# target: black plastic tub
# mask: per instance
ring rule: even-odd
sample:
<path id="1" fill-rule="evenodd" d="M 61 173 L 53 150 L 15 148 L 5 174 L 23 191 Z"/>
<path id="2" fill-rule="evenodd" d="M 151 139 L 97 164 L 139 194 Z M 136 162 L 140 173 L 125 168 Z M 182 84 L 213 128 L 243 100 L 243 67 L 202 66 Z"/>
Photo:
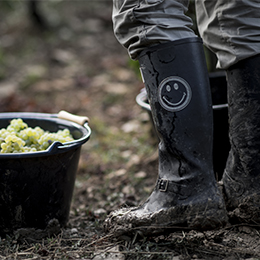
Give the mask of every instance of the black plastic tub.
<path id="1" fill-rule="evenodd" d="M 210 83 L 212 95 L 213 109 L 214 132 L 213 149 L 213 159 L 214 169 L 217 180 L 220 180 L 222 177 L 229 151 L 230 147 L 228 132 L 229 127 L 228 122 L 228 116 L 227 93 L 227 86 L 225 74 L 222 70 L 218 72 L 210 73 L 209 76 Z M 144 87 L 137 96 L 136 99 L 137 104 L 141 106 L 145 110 L 149 113 L 150 120 L 153 124 L 153 122 L 151 114 L 151 109 L 149 103 L 147 99 L 147 93 Z M 154 125 L 153 126 L 153 133 L 156 137 L 156 131 Z"/>
<path id="2" fill-rule="evenodd" d="M 39 126 L 43 129 L 51 132 L 55 132 L 61 129 L 68 128 L 73 136 L 75 140 L 71 142 L 63 143 L 55 142 L 50 146 L 48 150 L 39 152 L 10 154 L 0 154 L 0 235 L 9 234 L 20 228 L 28 228 L 45 229 L 50 221 L 56 219 L 62 228 L 68 221 L 70 208 L 80 153 L 81 147 L 89 139 L 91 132 L 87 122 L 82 125 L 63 119 L 58 118 L 59 115 L 39 113 L 0 113 L 0 128 L 6 128 L 9 124 L 11 119 L 16 118 L 21 118 L 31 127 Z"/>

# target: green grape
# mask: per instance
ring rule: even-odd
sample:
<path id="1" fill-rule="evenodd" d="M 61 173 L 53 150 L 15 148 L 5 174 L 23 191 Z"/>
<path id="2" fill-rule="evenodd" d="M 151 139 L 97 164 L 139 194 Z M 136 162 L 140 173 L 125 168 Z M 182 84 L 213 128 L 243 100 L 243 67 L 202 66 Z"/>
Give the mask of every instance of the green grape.
<path id="1" fill-rule="evenodd" d="M 23 120 L 19 118 L 20 119 L 13 119 L 10 124 L 7 128 L 7 129 L 9 132 L 13 131 L 18 132 L 23 129 L 28 127 L 28 125 L 27 124 L 23 122 Z"/>
<path id="2" fill-rule="evenodd" d="M 29 127 L 22 119 L 18 118 L 19 119 L 13 119 L 5 130 L 5 128 L 0 129 L 0 153 L 14 153 L 33 152 L 46 150 L 53 142 L 57 141 L 62 143 L 69 142 L 74 140 L 68 129 L 59 130 L 55 133 L 51 133 L 42 129 L 38 126 L 34 128 Z"/>

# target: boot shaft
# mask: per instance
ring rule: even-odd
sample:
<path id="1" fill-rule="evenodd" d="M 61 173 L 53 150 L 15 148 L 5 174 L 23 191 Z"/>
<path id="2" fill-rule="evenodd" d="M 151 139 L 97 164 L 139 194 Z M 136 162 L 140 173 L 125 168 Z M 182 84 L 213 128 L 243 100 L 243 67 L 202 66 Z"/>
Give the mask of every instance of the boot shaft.
<path id="1" fill-rule="evenodd" d="M 250 207 L 255 209 L 243 213 L 250 223 L 252 216 L 257 218 L 252 219 L 254 223 L 260 223 L 260 214 L 259 210 L 260 206 L 260 121 L 260 55 L 258 55 L 239 62 L 227 70 L 228 95 L 229 111 L 229 135 L 231 148 L 223 177 L 224 191 L 226 198 L 227 206 L 230 210 L 238 207 L 242 210 Z"/>
<path id="2" fill-rule="evenodd" d="M 147 91 L 148 99 L 151 106 L 151 111 L 156 129 L 160 138 L 159 152 L 164 160 L 159 160 L 161 172 L 167 172 L 168 168 L 178 168 L 178 175 L 183 177 L 194 168 L 200 169 L 199 172 L 209 171 L 211 176 L 212 162 L 213 128 L 213 115 L 209 79 L 207 71 L 202 42 L 200 38 L 188 38 L 152 47 L 142 53 L 139 58 L 140 66 Z"/>
<path id="3" fill-rule="evenodd" d="M 260 168 L 260 131 L 259 133 L 260 125 L 260 55 L 241 61 L 227 70 L 228 93 L 229 113 L 229 131 L 231 147 L 235 157 L 240 165 L 240 171 L 247 175 L 250 174 L 253 176 L 259 174 Z"/>

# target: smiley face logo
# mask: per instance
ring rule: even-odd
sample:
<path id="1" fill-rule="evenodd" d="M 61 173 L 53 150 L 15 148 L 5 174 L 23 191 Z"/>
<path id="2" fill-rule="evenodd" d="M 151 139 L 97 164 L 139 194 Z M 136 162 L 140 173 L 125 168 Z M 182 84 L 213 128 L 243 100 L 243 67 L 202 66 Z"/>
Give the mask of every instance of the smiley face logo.
<path id="1" fill-rule="evenodd" d="M 174 75 L 163 80 L 160 84 L 158 89 L 158 93 L 159 101 L 162 107 L 169 111 L 175 112 L 184 109 L 189 103 L 191 99 L 192 94 L 191 89 L 188 83 L 183 79 Z"/>

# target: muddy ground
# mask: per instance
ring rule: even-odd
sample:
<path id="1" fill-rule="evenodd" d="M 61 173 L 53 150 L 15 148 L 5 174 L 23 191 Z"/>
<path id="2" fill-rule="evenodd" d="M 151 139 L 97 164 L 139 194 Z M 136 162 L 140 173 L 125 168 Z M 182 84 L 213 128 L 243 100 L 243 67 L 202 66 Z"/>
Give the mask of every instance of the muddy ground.
<path id="1" fill-rule="evenodd" d="M 109 212 L 120 207 L 137 205 L 149 195 L 155 182 L 157 173 L 157 139 L 153 132 L 148 114 L 137 105 L 135 99 L 143 87 L 137 69 L 136 63 L 130 61 L 126 52 L 116 40 L 112 32 L 111 13 L 112 1 L 39 1 L 38 6 L 44 20 L 38 24 L 28 13 L 28 2 L 18 1 L 0 1 L 0 112 L 15 112 L 19 111 L 53 113 L 63 110 L 80 115 L 87 115 L 90 119 L 89 124 L 92 130 L 91 138 L 82 148 L 68 224 L 50 236 L 45 237 L 43 231 L 26 230 L 0 238 L 0 259 L 164 259 L 260 259 L 260 236 L 258 227 L 250 225 L 234 225 L 215 231 L 200 232 L 192 230 L 179 229 L 170 234 L 153 237 L 125 237 L 118 239 L 103 232 L 103 220 Z"/>

